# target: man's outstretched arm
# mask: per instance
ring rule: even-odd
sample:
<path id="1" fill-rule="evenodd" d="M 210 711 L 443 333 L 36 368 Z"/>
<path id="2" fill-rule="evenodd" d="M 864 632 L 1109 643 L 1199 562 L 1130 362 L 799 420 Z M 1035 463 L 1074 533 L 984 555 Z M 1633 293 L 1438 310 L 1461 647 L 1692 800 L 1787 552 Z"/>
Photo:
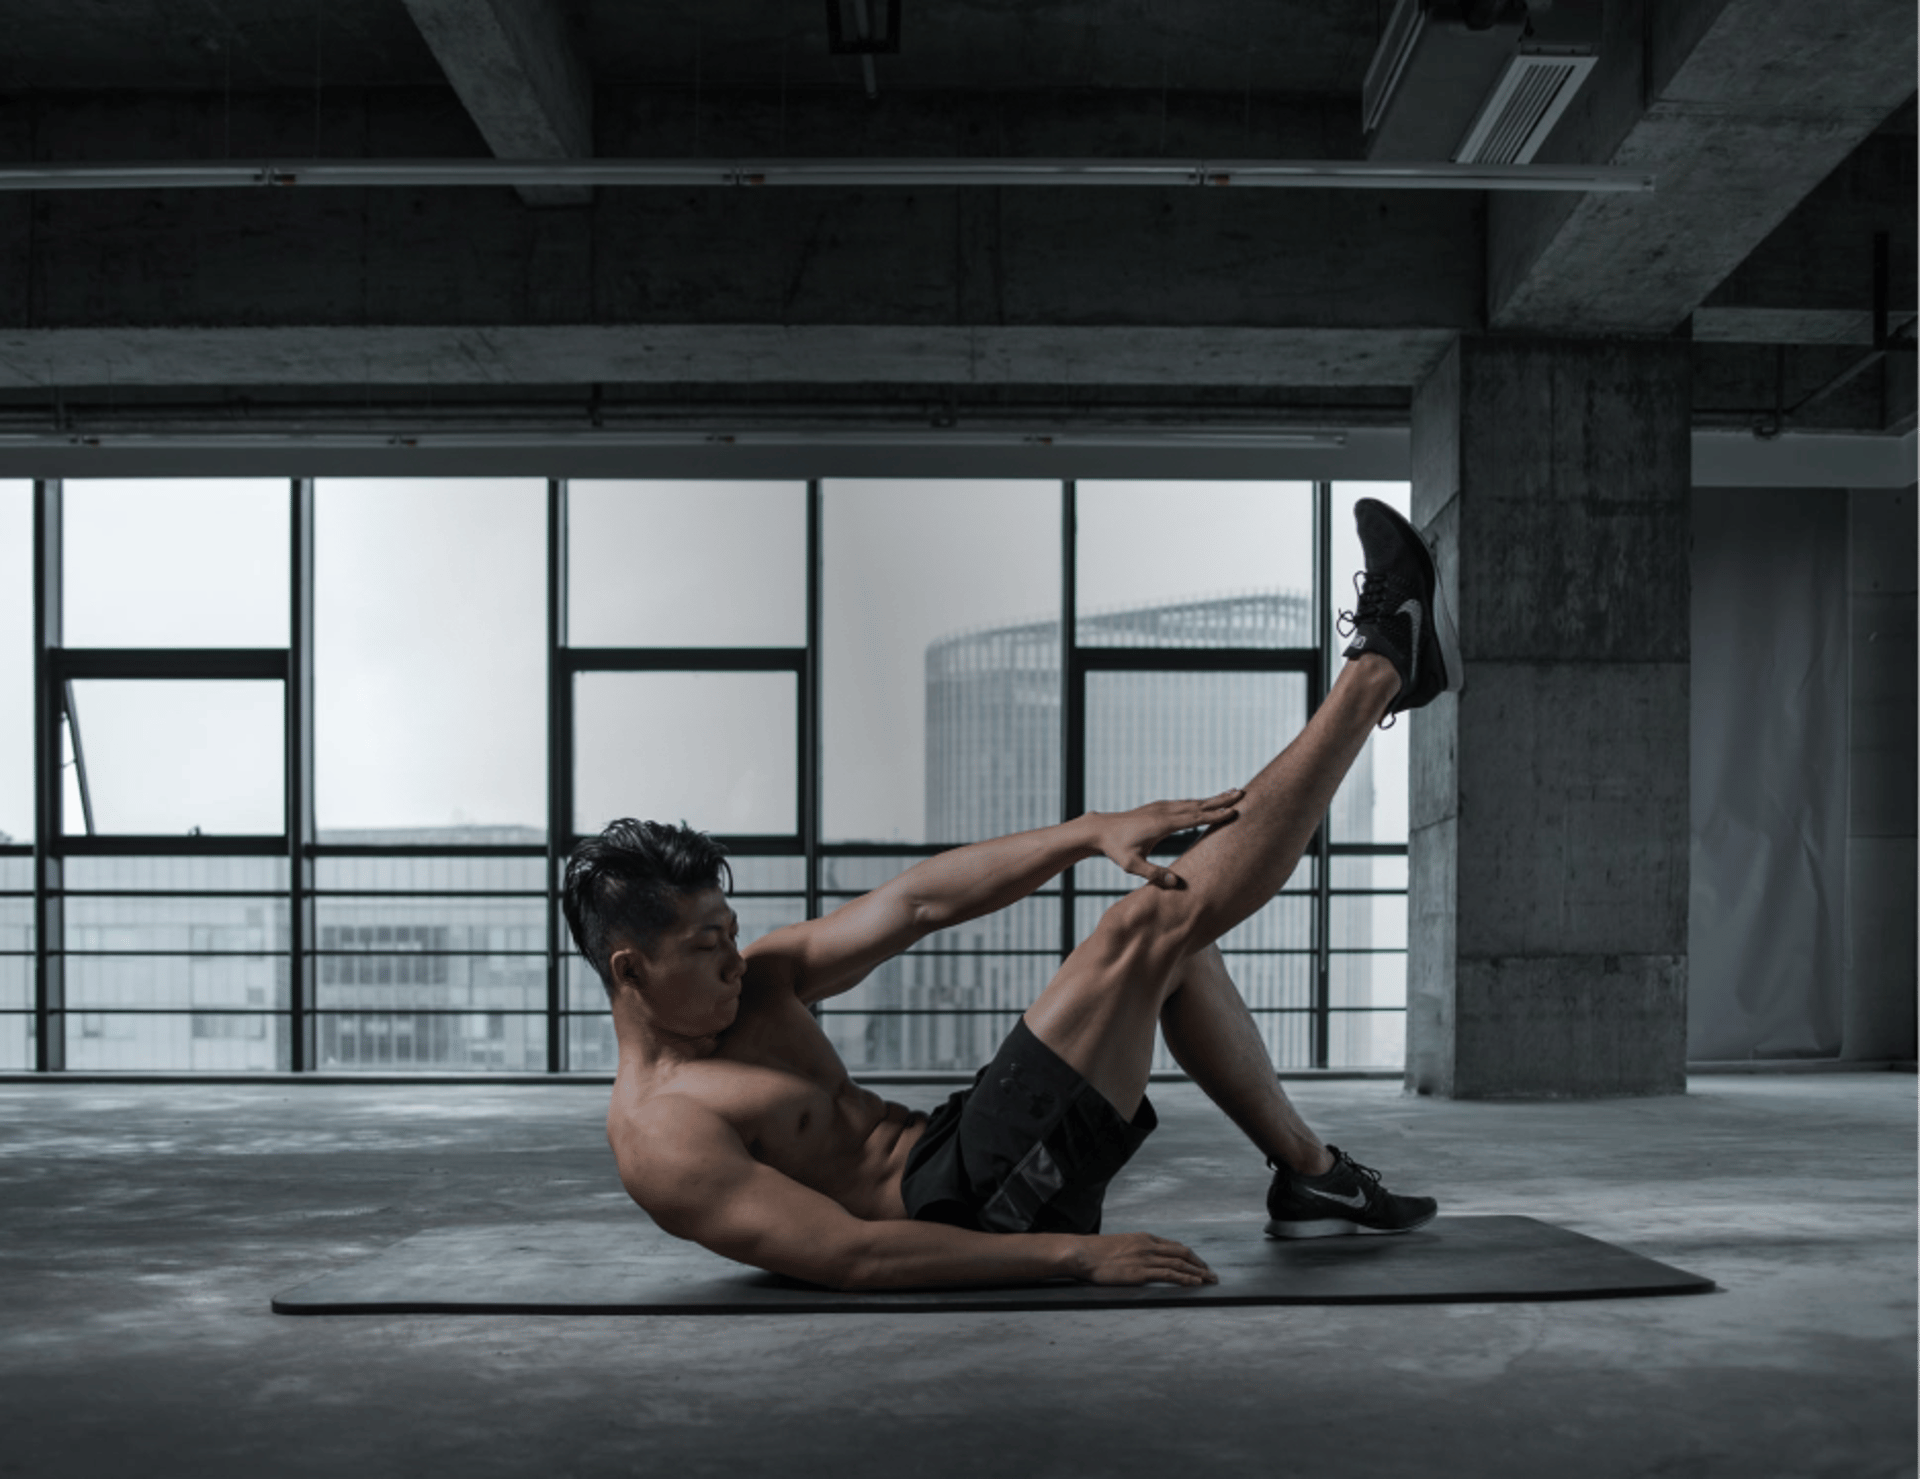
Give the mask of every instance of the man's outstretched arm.
<path id="1" fill-rule="evenodd" d="M 1121 813 L 1090 813 L 1066 823 L 949 850 L 923 860 L 888 883 L 825 916 L 773 932 L 747 948 L 753 962 L 779 962 L 790 969 L 797 995 L 809 1003 L 849 990 L 877 966 L 931 933 L 998 910 L 1026 897 L 1080 860 L 1104 855 L 1127 871 L 1161 887 L 1181 887 L 1177 875 L 1147 859 L 1152 846 L 1177 832 L 1231 821 L 1242 792 L 1235 790 L 1204 800 L 1162 801 Z"/>
<path id="2" fill-rule="evenodd" d="M 754 1160 L 726 1120 L 691 1100 L 670 1094 L 652 1102 L 623 1129 L 615 1148 L 628 1191 L 664 1231 L 737 1261 L 823 1286 L 852 1291 L 1036 1282 L 1065 1277 L 1093 1283 L 1125 1285 L 1164 1283 L 1189 1286 L 1218 1282 L 1206 1265 L 1184 1245 L 1149 1235 L 995 1234 L 908 1220 L 868 1221 L 854 1217 L 837 1203 Z"/>

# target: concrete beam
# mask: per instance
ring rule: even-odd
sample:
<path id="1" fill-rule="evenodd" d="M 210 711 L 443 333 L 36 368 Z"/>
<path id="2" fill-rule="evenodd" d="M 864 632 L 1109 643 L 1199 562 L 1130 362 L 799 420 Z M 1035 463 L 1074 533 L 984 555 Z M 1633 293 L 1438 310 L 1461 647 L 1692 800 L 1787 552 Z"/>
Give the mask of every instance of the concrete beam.
<path id="1" fill-rule="evenodd" d="M 1721 306 L 1704 305 L 1692 315 L 1692 336 L 1695 341 L 1734 344 L 1785 345 L 1839 345 L 1870 346 L 1873 342 L 1873 315 L 1869 309 Z M 1909 306 L 1894 309 L 1891 317 L 1895 325 L 1913 316 L 1911 286 L 1895 297 L 1905 297 Z"/>
<path id="2" fill-rule="evenodd" d="M 350 327 L 0 329 L 0 388 L 180 385 L 556 385 L 602 383 L 916 383 L 950 385 L 1147 385 L 1370 386 L 1411 384 L 1424 376 L 1455 335 L 1449 329 L 1392 329 L 1075 326 L 1042 327 L 735 324 L 505 325 Z"/>
<path id="3" fill-rule="evenodd" d="M 1695 339 L 1773 343 L 1872 344 L 1873 244 L 1877 233 L 1888 237 L 1891 296 L 1890 310 L 1896 324 L 1914 315 L 1920 266 L 1916 259 L 1916 136 L 1910 131 L 1874 133 L 1822 182 L 1716 287 L 1693 317 Z"/>
<path id="4" fill-rule="evenodd" d="M 1610 7 L 1603 63 L 1540 157 L 1543 162 L 1601 162 L 1654 169 L 1660 186 L 1652 195 L 1554 201 L 1495 199 L 1489 207 L 1489 325 L 1498 330 L 1580 334 L 1665 334 L 1677 326 L 1914 91 L 1915 10 L 1880 0 L 1840 0 L 1814 7 L 1797 0 L 1634 0 Z"/>
<path id="5" fill-rule="evenodd" d="M 592 78 L 568 36 L 567 22 L 555 0 L 403 0 L 469 114 L 496 156 L 504 158 L 590 157 L 593 153 Z M 583 204 L 593 197 L 589 187 L 522 187 L 518 193 L 530 205 Z"/>

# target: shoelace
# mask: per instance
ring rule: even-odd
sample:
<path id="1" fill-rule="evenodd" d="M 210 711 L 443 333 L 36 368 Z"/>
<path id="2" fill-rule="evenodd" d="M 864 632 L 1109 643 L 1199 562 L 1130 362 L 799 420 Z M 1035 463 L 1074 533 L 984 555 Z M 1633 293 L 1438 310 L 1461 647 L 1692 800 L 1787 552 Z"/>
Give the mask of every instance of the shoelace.
<path id="1" fill-rule="evenodd" d="M 1354 1160 L 1336 1147 L 1328 1146 L 1329 1152 L 1335 1157 L 1336 1165 L 1343 1164 L 1356 1173 L 1369 1179 L 1377 1185 L 1381 1179 L 1381 1173 Z"/>
<path id="2" fill-rule="evenodd" d="M 1398 616 L 1399 606 L 1409 599 L 1420 600 L 1422 593 L 1395 580 L 1385 572 L 1369 573 L 1357 570 L 1352 578 L 1355 591 L 1355 611 L 1336 611 L 1336 627 L 1342 639 L 1350 639 L 1361 624 Z M 1395 726 L 1398 714 L 1390 711 L 1377 726 L 1384 731 Z"/>
<path id="3" fill-rule="evenodd" d="M 1401 606 L 1408 600 L 1422 601 L 1422 593 L 1412 586 L 1404 584 L 1385 572 L 1368 573 L 1361 571 L 1354 574 L 1356 610 L 1336 612 L 1336 623 L 1343 638 L 1350 638 L 1358 626 L 1396 616 Z"/>
<path id="4" fill-rule="evenodd" d="M 1381 1180 L 1381 1173 L 1354 1160 L 1336 1146 L 1328 1145 L 1327 1150 L 1334 1159 L 1334 1166 L 1330 1168 L 1330 1172 L 1343 1165 L 1359 1175 L 1367 1178 L 1377 1185 Z M 1269 1168 L 1275 1171 L 1287 1170 L 1292 1174 L 1290 1169 L 1268 1157 L 1265 1162 Z"/>

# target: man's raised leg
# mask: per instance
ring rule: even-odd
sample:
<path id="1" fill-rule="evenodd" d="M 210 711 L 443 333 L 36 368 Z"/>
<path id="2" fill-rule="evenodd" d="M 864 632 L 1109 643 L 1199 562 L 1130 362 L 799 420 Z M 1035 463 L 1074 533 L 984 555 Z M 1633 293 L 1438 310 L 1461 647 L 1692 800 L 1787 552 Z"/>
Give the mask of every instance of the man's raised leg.
<path id="1" fill-rule="evenodd" d="M 1148 1081 L 1156 1029 L 1173 998 L 1195 983 L 1201 994 L 1174 1009 L 1169 1038 L 1182 1037 L 1194 1061 L 1182 1063 L 1277 1165 L 1267 1231 L 1281 1237 L 1356 1231 L 1403 1231 L 1432 1218 L 1433 1202 L 1385 1193 L 1376 1174 L 1327 1146 L 1333 1165 L 1317 1175 L 1309 1168 L 1318 1139 L 1289 1113 L 1250 1018 L 1227 1011 L 1200 953 L 1271 899 L 1291 874 L 1352 763 L 1380 719 L 1462 687 L 1459 654 L 1430 553 L 1410 524 L 1383 504 L 1364 499 L 1355 511 L 1368 563 L 1344 670 L 1301 734 L 1246 786 L 1235 821 L 1207 833 L 1175 867 L 1182 888 L 1137 890 L 1108 910 L 1091 936 L 1074 951 L 1025 1017 L 1028 1029 L 1131 1120 L 1137 1113 Z M 1263 1072 L 1272 1093 L 1255 1085 Z"/>
<path id="2" fill-rule="evenodd" d="M 1200 839 L 1175 866 L 1182 888 L 1136 890 L 1109 908 L 1092 935 L 1074 951 L 1025 1017 L 1029 1029 L 1130 1119 L 1145 1094 L 1161 1010 L 1177 983 L 1176 966 L 1267 903 L 1291 875 L 1349 767 L 1401 688 L 1401 680 L 1387 659 L 1368 654 L 1346 664 L 1325 701 L 1294 741 L 1250 782 L 1237 806 L 1238 819 Z"/>

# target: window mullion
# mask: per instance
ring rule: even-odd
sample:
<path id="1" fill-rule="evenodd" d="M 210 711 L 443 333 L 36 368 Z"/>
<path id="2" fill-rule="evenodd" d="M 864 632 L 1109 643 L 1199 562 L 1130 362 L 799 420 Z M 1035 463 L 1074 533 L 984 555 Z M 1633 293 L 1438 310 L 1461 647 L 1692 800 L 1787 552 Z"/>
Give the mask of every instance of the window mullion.
<path id="1" fill-rule="evenodd" d="M 572 675 L 566 663 L 568 583 L 567 544 L 567 480 L 555 479 L 548 481 L 547 560 L 547 789 L 548 805 L 545 886 L 546 898 L 546 970 L 547 1072 L 562 1072 L 568 1062 L 564 1037 L 566 947 L 560 897 L 561 869 L 569 852 L 572 833 Z"/>
<path id="2" fill-rule="evenodd" d="M 62 642 L 62 482 L 57 479 L 36 481 L 34 497 L 35 799 L 35 1066 L 39 1072 L 58 1072 L 65 1068 L 62 812 L 63 791 L 60 738 L 62 680 L 58 677 L 56 657 Z"/>
<path id="3" fill-rule="evenodd" d="M 285 690 L 286 825 L 288 852 L 289 1067 L 295 1074 L 314 1068 L 312 1020 L 313 994 L 313 943 L 314 741 L 313 684 L 314 482 L 307 478 L 292 481 L 290 500 L 290 619 Z"/>
<path id="4" fill-rule="evenodd" d="M 1312 1019 L 1312 1067 L 1327 1068 L 1329 1060 L 1330 1016 L 1330 991 L 1331 865 L 1329 813 L 1321 818 L 1315 842 L 1315 878 L 1313 924 L 1315 973 Z M 1315 708 L 1331 687 L 1334 659 L 1331 608 L 1331 482 L 1319 481 L 1314 484 L 1315 582 L 1315 608 L 1319 642 L 1319 692 L 1312 697 Z"/>

